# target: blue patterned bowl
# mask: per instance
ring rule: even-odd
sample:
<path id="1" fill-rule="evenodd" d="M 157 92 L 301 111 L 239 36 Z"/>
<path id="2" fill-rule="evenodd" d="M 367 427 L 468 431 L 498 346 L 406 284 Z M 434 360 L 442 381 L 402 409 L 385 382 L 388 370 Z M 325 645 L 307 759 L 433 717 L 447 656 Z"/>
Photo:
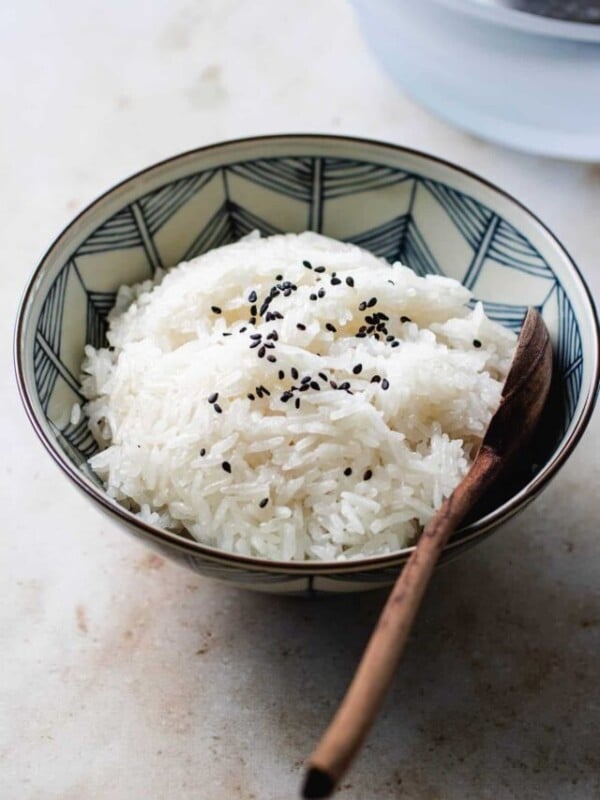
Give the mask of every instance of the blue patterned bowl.
<path id="1" fill-rule="evenodd" d="M 442 554 L 446 560 L 478 541 L 528 504 L 564 464 L 589 421 L 598 385 L 598 325 L 591 298 L 576 267 L 558 241 L 528 210 L 492 185 L 448 163 L 417 152 L 382 143 L 338 137 L 290 135 L 234 141 L 196 150 L 157 164 L 116 186 L 81 213 L 50 247 L 28 285 L 18 317 L 15 338 L 15 359 L 18 383 L 26 412 L 46 449 L 70 479 L 115 520 L 155 549 L 203 574 L 250 588 L 283 593 L 348 592 L 390 584 L 411 552 L 411 547 L 391 555 L 346 562 L 292 563 L 267 561 L 224 553 L 177 534 L 148 525 L 110 499 L 86 462 L 97 447 L 84 421 L 70 423 L 71 406 L 81 398 L 78 374 L 85 343 L 103 344 L 108 313 L 119 285 L 150 277 L 158 267 L 166 267 L 232 241 L 257 227 L 266 234 L 311 229 L 358 244 L 390 260 L 400 259 L 420 274 L 442 273 L 461 280 L 484 303 L 488 315 L 517 331 L 528 305 L 540 309 L 553 337 L 556 366 L 553 394 L 543 430 L 522 470 L 455 535 Z"/>

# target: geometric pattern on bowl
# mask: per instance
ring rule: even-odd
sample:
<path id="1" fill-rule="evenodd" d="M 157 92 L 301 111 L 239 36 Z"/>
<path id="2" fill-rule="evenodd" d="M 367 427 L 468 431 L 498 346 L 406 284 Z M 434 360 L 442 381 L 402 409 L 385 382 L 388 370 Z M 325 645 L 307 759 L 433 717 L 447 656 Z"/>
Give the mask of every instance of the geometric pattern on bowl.
<path id="1" fill-rule="evenodd" d="M 66 261 L 49 290 L 37 322 L 34 352 L 36 389 L 47 420 L 69 458 L 82 466 L 97 448 L 84 419 L 74 426 L 66 417 L 65 409 L 80 399 L 78 376 L 84 342 L 98 347 L 105 342 L 106 318 L 115 297 L 114 275 L 118 269 L 119 283 L 136 281 L 152 276 L 157 268 L 165 268 L 231 242 L 257 228 L 265 235 L 311 229 L 361 246 L 391 262 L 400 260 L 419 274 L 445 274 L 457 279 L 475 293 L 490 317 L 517 331 L 529 304 L 538 308 L 554 331 L 555 353 L 563 384 L 563 430 L 569 426 L 579 397 L 583 368 L 581 339 L 575 315 L 561 283 L 538 251 L 515 227 L 481 202 L 445 184 L 383 164 L 342 158 L 284 156 L 277 158 L 246 160 L 197 173 L 167 184 L 126 205 L 87 237 Z M 69 336 L 63 336 L 63 314 L 69 308 Z M 519 285 L 520 305 L 510 303 L 516 281 Z M 74 338 L 72 325 L 82 327 Z M 356 217 L 364 222 L 357 230 Z M 357 216 L 357 204 L 365 211 Z"/>

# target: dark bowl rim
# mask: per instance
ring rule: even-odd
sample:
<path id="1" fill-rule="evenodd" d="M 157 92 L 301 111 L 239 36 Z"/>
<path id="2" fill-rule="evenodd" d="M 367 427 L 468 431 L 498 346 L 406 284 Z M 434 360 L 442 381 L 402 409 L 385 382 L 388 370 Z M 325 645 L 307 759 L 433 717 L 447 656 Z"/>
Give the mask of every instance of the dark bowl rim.
<path id="1" fill-rule="evenodd" d="M 41 442 L 60 469 L 85 493 L 109 513 L 135 529 L 145 537 L 184 552 L 189 556 L 203 556 L 206 560 L 258 572 L 277 572 L 291 575 L 348 573 L 369 571 L 396 566 L 404 562 L 414 550 L 414 545 L 389 554 L 342 561 L 308 561 L 300 562 L 273 560 L 235 554 L 217 549 L 145 522 L 110 499 L 70 463 L 48 435 L 39 419 L 26 384 L 21 348 L 25 317 L 38 277 L 43 271 L 48 257 L 80 220 L 111 194 L 154 170 L 188 157 L 242 144 L 248 145 L 286 140 L 341 141 L 360 146 L 367 145 L 415 156 L 455 171 L 495 192 L 527 214 L 564 256 L 587 303 L 592 328 L 594 361 L 590 386 L 581 412 L 571 433 L 551 459 L 529 483 L 502 505 L 482 518 L 459 530 L 445 547 L 444 552 L 481 537 L 523 509 L 554 477 L 570 456 L 589 423 L 600 389 L 600 325 L 594 300 L 584 278 L 567 249 L 551 230 L 526 206 L 507 192 L 481 176 L 448 160 L 417 149 L 365 137 L 312 133 L 287 133 L 243 137 L 222 141 L 191 149 L 156 162 L 128 176 L 98 196 L 77 214 L 60 232 L 46 250 L 28 280 L 19 305 L 13 340 L 13 358 L 18 390 L 28 418 Z"/>

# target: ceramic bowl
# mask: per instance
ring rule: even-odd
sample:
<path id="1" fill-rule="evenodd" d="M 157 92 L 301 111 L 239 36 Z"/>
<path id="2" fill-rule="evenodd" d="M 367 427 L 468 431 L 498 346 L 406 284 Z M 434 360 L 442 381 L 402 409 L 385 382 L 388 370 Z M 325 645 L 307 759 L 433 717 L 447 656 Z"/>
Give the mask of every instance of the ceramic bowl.
<path id="1" fill-rule="evenodd" d="M 546 427 L 516 485 L 506 486 L 446 546 L 443 561 L 481 540 L 532 500 L 564 464 L 589 420 L 598 383 L 598 326 L 592 302 L 576 266 L 550 231 L 522 205 L 485 181 L 453 165 L 421 153 L 373 141 L 312 135 L 287 135 L 232 141 L 192 151 L 152 166 L 111 189 L 81 213 L 53 243 L 32 276 L 19 311 L 15 339 L 16 372 L 24 407 L 42 444 L 70 480 L 115 521 L 161 553 L 205 575 L 254 589 L 284 593 L 349 592 L 390 584 L 410 554 L 411 547 L 390 555 L 345 562 L 292 563 L 267 561 L 224 553 L 180 535 L 146 524 L 109 498 L 86 461 L 97 449 L 84 419 L 73 425 L 69 416 L 74 403 L 82 400 L 78 375 L 85 343 L 100 346 L 104 341 L 107 315 L 119 285 L 147 279 L 158 267 L 167 267 L 234 240 L 256 228 L 267 234 L 312 229 L 342 240 L 354 242 L 390 260 L 401 259 L 419 274 L 442 273 L 461 280 L 484 302 L 488 315 L 517 331 L 528 305 L 540 309 L 553 338 L 557 374 Z"/>
<path id="2" fill-rule="evenodd" d="M 600 161 L 600 25 L 552 18 L 523 12 L 521 8 L 535 8 L 552 14 L 552 6 L 562 7 L 563 14 L 587 3 L 509 3 L 487 0 L 352 0 L 365 39 L 388 72 L 414 98 L 444 119 L 475 134 L 512 147 L 546 155 L 592 161 Z"/>

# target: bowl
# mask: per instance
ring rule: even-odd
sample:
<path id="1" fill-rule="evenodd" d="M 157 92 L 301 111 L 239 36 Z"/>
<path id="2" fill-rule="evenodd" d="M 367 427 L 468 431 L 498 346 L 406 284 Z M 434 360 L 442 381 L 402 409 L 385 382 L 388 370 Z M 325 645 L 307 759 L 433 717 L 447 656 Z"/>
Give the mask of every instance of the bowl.
<path id="1" fill-rule="evenodd" d="M 83 418 L 75 424 L 70 419 L 72 405 L 82 399 L 78 377 L 85 344 L 99 346 L 105 342 L 106 319 L 118 286 L 147 278 L 159 269 L 234 240 L 256 228 L 267 234 L 312 229 L 339 239 L 354 242 L 390 260 L 401 259 L 419 274 L 444 273 L 463 282 L 482 300 L 489 316 L 518 331 L 528 305 L 539 308 L 552 335 L 556 366 L 553 391 L 544 430 L 522 470 L 450 540 L 441 559 L 450 559 L 482 539 L 531 502 L 566 461 L 589 421 L 598 385 L 598 324 L 590 295 L 579 272 L 562 245 L 533 214 L 501 190 L 460 168 L 425 154 L 384 143 L 333 136 L 291 135 L 238 140 L 198 149 L 156 164 L 117 185 L 85 209 L 56 239 L 33 274 L 21 303 L 15 333 L 16 374 L 24 407 L 41 442 L 66 476 L 114 521 L 163 554 L 206 576 L 269 592 L 306 594 L 347 592 L 380 587 L 393 581 L 413 549 L 407 548 L 389 555 L 342 562 L 278 562 L 234 555 L 201 544 L 188 537 L 148 525 L 108 497 L 86 460 L 98 449 Z"/>
<path id="2" fill-rule="evenodd" d="M 562 7 L 562 13 L 587 3 L 509 3 L 487 0 L 352 0 L 363 35 L 376 56 L 394 79 L 419 102 L 444 119 L 475 134 L 508 146 L 544 155 L 592 161 L 600 160 L 600 25 L 542 16 L 540 12 L 557 13 L 556 7 Z M 525 13 L 524 8 L 537 9 L 538 13 Z"/>

